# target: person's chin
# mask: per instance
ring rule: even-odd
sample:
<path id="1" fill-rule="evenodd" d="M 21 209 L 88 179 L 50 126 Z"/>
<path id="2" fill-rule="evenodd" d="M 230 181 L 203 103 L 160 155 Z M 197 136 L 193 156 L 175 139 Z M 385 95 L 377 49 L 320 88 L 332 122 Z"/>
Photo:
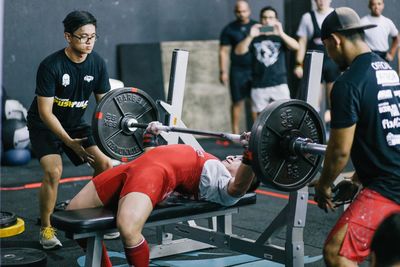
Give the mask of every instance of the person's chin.
<path id="1" fill-rule="evenodd" d="M 89 48 L 87 48 L 82 51 L 82 52 L 86 54 L 90 54 L 93 50 L 93 47 Z"/>

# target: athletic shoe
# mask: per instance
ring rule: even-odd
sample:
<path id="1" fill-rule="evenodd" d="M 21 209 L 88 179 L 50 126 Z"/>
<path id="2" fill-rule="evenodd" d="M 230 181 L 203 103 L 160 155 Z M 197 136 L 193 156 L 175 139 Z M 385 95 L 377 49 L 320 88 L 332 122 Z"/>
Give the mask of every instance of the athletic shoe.
<path id="1" fill-rule="evenodd" d="M 56 247 L 62 247 L 62 245 L 60 241 L 56 236 L 56 230 L 52 227 L 42 227 L 40 231 L 40 241 L 39 241 L 43 248 L 44 249 L 49 250 L 47 249 L 52 249 Z"/>
<path id="2" fill-rule="evenodd" d="M 118 231 L 116 232 L 104 234 L 103 238 L 106 240 L 110 240 L 118 238 L 120 235 L 120 234 Z"/>

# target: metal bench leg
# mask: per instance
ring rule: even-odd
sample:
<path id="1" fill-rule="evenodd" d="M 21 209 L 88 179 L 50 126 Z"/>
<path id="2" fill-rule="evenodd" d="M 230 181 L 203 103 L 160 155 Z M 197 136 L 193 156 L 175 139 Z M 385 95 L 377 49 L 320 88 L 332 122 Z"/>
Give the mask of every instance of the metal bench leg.
<path id="1" fill-rule="evenodd" d="M 102 246 L 103 234 L 99 234 L 97 233 L 96 235 L 87 239 L 87 246 L 85 263 L 85 267 L 97 267 L 101 266 L 102 250 Z"/>

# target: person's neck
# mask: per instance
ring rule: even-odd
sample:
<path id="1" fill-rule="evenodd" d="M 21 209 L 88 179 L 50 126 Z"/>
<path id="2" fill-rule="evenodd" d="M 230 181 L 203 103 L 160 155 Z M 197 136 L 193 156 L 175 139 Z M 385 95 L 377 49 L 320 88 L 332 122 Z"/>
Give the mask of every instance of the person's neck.
<path id="1" fill-rule="evenodd" d="M 240 24 L 248 24 L 250 22 L 250 18 L 248 18 L 244 20 L 238 20 Z"/>
<path id="2" fill-rule="evenodd" d="M 323 14 L 327 13 L 330 9 L 329 5 L 328 7 L 323 8 L 321 9 L 317 9 L 317 12 L 321 14 Z"/>
<path id="3" fill-rule="evenodd" d="M 77 63 L 81 63 L 86 60 L 87 56 L 87 54 L 80 53 L 73 49 L 69 46 L 67 47 L 66 47 L 64 51 L 66 55 L 72 62 Z"/>
<path id="4" fill-rule="evenodd" d="M 377 18 L 378 18 L 382 15 L 380 14 L 376 14 L 370 13 L 371 16 Z"/>
<path id="5" fill-rule="evenodd" d="M 347 51 L 351 51 L 345 55 L 348 65 L 349 65 L 353 62 L 355 58 L 362 54 L 366 53 L 371 52 L 371 50 L 367 44 L 365 42 L 360 40 L 355 43 L 351 43 L 347 44 L 350 46 L 347 50 Z"/>

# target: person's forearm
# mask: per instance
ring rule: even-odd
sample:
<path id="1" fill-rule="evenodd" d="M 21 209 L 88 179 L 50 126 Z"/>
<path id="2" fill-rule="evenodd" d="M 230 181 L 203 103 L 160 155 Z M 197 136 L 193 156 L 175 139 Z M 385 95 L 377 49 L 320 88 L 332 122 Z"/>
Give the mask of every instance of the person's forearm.
<path id="1" fill-rule="evenodd" d="M 345 167 L 349 159 L 349 153 L 343 153 L 342 150 L 338 149 L 332 144 L 330 146 L 329 143 L 325 155 L 324 163 L 321 175 L 319 181 L 319 183 L 327 187 L 331 185 L 342 171 Z"/>
<path id="2" fill-rule="evenodd" d="M 296 60 L 296 64 L 298 64 L 302 65 L 304 60 L 306 50 L 306 46 L 307 40 L 305 37 L 300 37 L 298 42 L 299 46 L 298 51 L 297 49 L 295 60 Z"/>
<path id="3" fill-rule="evenodd" d="M 235 177 L 229 182 L 228 187 L 228 194 L 234 197 L 240 197 L 244 195 L 250 186 L 252 182 L 255 175 L 250 165 L 242 164 L 241 163 Z"/>
<path id="4" fill-rule="evenodd" d="M 49 113 L 51 114 L 41 114 L 40 117 L 46 126 L 65 144 L 68 145 L 68 144 L 72 139 L 65 130 L 58 119 L 57 118 L 53 113 Z"/>
<path id="5" fill-rule="evenodd" d="M 240 42 L 236 46 L 234 51 L 236 55 L 241 55 L 246 54 L 249 50 L 250 43 L 251 43 L 253 39 L 254 38 L 249 35 Z"/>
<path id="6" fill-rule="evenodd" d="M 299 43 L 293 38 L 288 35 L 284 32 L 282 32 L 280 36 L 283 41 L 288 49 L 291 50 L 295 51 L 299 49 Z"/>
<path id="7" fill-rule="evenodd" d="M 399 43 L 399 37 L 397 36 L 392 39 L 392 43 L 389 51 L 388 51 L 392 58 L 394 58 L 398 49 Z"/>
<path id="8" fill-rule="evenodd" d="M 228 57 L 227 52 L 221 49 L 220 48 L 219 55 L 219 67 L 220 73 L 227 73 L 228 69 Z"/>

